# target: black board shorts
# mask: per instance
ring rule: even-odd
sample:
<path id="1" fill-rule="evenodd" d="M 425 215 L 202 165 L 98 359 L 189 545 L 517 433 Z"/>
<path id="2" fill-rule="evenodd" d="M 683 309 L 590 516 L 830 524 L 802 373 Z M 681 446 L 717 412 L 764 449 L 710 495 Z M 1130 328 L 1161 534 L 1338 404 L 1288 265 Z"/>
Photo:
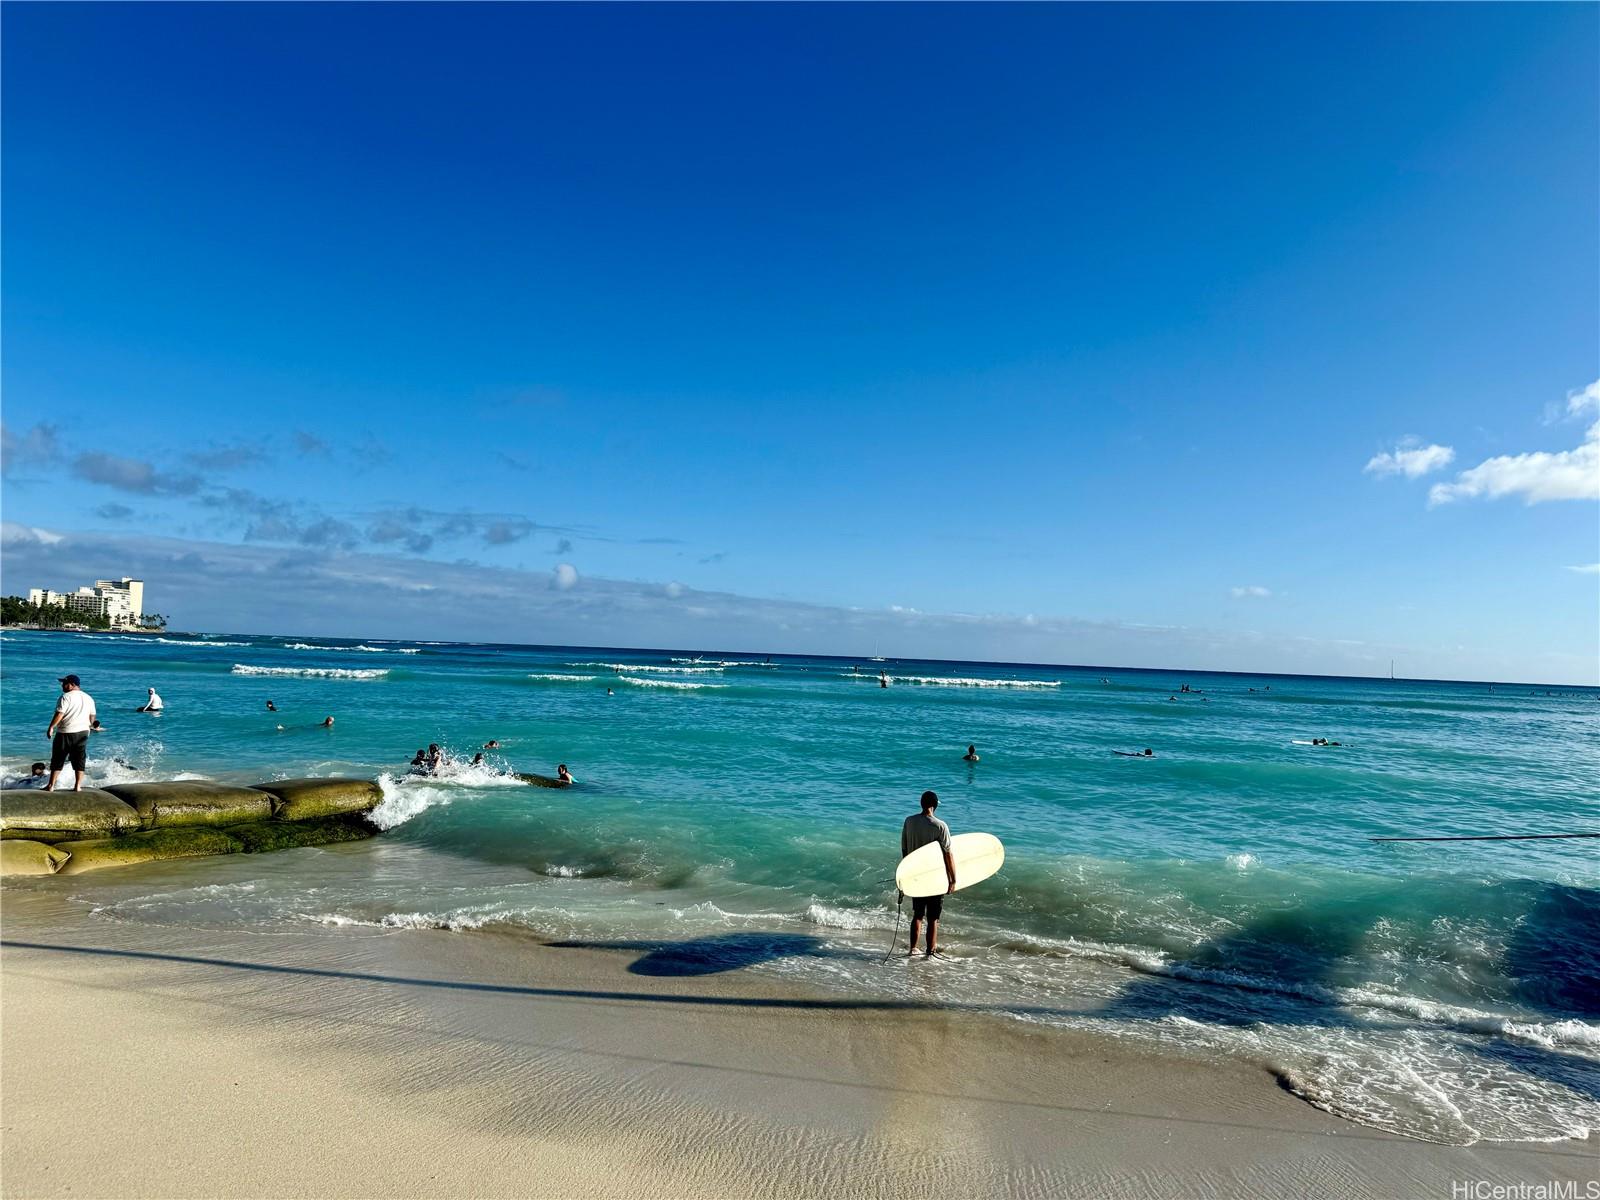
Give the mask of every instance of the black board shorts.
<path id="1" fill-rule="evenodd" d="M 925 917 L 930 920 L 935 921 L 940 919 L 942 912 L 942 905 L 945 898 L 944 894 L 932 896 L 913 898 L 913 919 L 921 919 Z"/>
<path id="2" fill-rule="evenodd" d="M 65 763 L 70 761 L 76 773 L 81 775 L 85 769 L 88 731 L 81 731 L 72 733 L 58 732 L 53 736 L 50 766 L 51 773 L 60 771 Z"/>

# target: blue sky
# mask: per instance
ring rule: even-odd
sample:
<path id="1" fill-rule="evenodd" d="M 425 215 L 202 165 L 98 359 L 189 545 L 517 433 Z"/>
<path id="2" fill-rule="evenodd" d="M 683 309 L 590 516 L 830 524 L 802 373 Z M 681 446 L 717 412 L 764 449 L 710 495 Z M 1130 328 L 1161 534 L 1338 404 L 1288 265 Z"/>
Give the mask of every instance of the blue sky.
<path id="1" fill-rule="evenodd" d="M 1592 64 L 1600 13 L 1594 6 L 120 6 L 7 4 L 3 69 L 5 590 L 78 583 L 70 571 L 146 572 L 152 605 L 187 627 L 365 634 L 714 645 L 735 628 L 756 648 L 1293 670 L 1346 670 L 1596 682 L 1600 611 L 1596 377 L 1600 377 L 1600 94 Z M 250 570 L 321 571 L 328 589 L 287 589 L 264 609 L 230 586 Z M 371 581 L 436 580 L 405 620 L 372 605 Z"/>

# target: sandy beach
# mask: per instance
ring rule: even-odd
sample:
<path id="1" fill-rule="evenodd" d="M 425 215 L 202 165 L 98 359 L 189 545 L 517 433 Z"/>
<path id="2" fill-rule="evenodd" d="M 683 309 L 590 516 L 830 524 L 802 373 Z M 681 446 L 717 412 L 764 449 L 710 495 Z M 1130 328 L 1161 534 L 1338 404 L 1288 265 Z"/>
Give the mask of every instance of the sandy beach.
<path id="1" fill-rule="evenodd" d="M 3 1185 L 6 1196 L 1212 1196 L 1450 1196 L 1451 1182 L 1586 1184 L 1600 1175 L 1594 1142 L 1450 1147 L 1405 1140 L 1325 1115 L 1279 1088 L 1269 1074 L 1227 1062 L 1193 1062 L 1127 1049 L 1109 1038 L 1027 1027 L 980 1014 L 854 1001 L 727 972 L 708 976 L 639 975 L 637 951 L 539 944 L 526 936 L 436 931 L 252 934 L 86 920 L 50 895 L 8 895 L 3 956 Z"/>

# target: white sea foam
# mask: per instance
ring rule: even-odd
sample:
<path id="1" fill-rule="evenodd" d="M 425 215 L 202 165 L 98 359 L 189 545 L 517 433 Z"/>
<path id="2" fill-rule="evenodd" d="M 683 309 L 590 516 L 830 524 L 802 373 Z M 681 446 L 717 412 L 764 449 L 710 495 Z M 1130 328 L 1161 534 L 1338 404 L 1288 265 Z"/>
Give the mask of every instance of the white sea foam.
<path id="1" fill-rule="evenodd" d="M 896 915 L 885 911 L 831 906 L 814 902 L 804 910 L 803 919 L 808 923 L 829 928 L 852 930 L 885 930 L 895 928 L 897 923 Z"/>
<path id="2" fill-rule="evenodd" d="M 720 673 L 725 669 L 721 666 L 709 665 L 667 666 L 639 664 L 627 664 L 595 662 L 569 664 L 576 667 L 602 668 L 618 672 L 639 673 L 683 674 Z"/>
<path id="3" fill-rule="evenodd" d="M 164 644 L 186 646 L 213 647 L 243 647 L 251 644 L 247 642 L 231 641 L 221 641 L 194 639 L 162 637 L 147 637 L 146 641 Z"/>
<path id="4" fill-rule="evenodd" d="M 529 673 L 526 678 L 540 680 L 575 682 L 597 682 L 600 677 L 592 675 L 582 675 L 558 673 Z"/>
<path id="5" fill-rule="evenodd" d="M 248 676 L 287 677 L 307 677 L 370 680 L 385 678 L 390 670 L 381 668 L 362 669 L 354 668 L 307 668 L 260 666 L 234 663 L 231 673 Z"/>
<path id="6" fill-rule="evenodd" d="M 403 824 L 429 809 L 449 805 L 454 797 L 453 789 L 412 782 L 400 782 L 388 773 L 381 773 L 377 780 L 384 799 L 369 813 L 369 819 L 381 829 L 388 830 Z"/>
<path id="7" fill-rule="evenodd" d="M 1258 865 L 1259 861 L 1254 855 L 1247 853 L 1236 853 L 1227 856 L 1225 860 L 1227 865 L 1241 872 L 1249 870 Z"/>
<path id="8" fill-rule="evenodd" d="M 699 658 L 692 659 L 688 658 L 677 657 L 668 660 L 674 663 L 710 667 L 776 668 L 781 664 L 749 660 L 723 660 Z"/>
<path id="9" fill-rule="evenodd" d="M 727 686 L 723 684 L 655 679 L 639 679 L 622 676 L 619 681 L 634 686 L 665 689 L 686 690 L 720 689 Z"/>
<path id="10" fill-rule="evenodd" d="M 887 677 L 892 684 L 904 684 L 908 685 L 986 688 L 1059 688 L 1062 681 L 985 679 L 973 677 L 951 677 L 892 675 Z M 868 672 L 840 673 L 840 677 L 869 682 L 878 682 L 879 675 Z"/>
<path id="11" fill-rule="evenodd" d="M 352 646 L 342 645 L 321 645 L 298 642 L 284 644 L 286 649 L 305 651 L 385 653 L 418 654 L 420 650 L 416 648 L 406 648 L 391 646 L 378 646 L 362 644 Z M 235 645 L 244 643 L 215 643 Z"/>

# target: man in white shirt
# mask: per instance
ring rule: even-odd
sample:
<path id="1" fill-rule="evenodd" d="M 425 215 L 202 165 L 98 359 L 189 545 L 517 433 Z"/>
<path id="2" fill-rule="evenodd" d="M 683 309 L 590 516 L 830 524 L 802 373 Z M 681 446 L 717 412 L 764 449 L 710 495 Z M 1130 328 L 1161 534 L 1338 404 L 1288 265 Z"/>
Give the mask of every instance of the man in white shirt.
<path id="1" fill-rule="evenodd" d="M 160 713 L 163 708 L 163 701 L 153 688 L 147 688 L 148 694 L 147 704 L 135 711 L 154 713 Z"/>
<path id="2" fill-rule="evenodd" d="M 53 739 L 48 783 L 45 790 L 54 791 L 60 770 L 70 760 L 75 772 L 74 792 L 82 789 L 85 775 L 87 742 L 90 730 L 98 724 L 94 700 L 82 689 L 78 676 L 71 674 L 60 679 L 62 694 L 45 735 Z"/>

